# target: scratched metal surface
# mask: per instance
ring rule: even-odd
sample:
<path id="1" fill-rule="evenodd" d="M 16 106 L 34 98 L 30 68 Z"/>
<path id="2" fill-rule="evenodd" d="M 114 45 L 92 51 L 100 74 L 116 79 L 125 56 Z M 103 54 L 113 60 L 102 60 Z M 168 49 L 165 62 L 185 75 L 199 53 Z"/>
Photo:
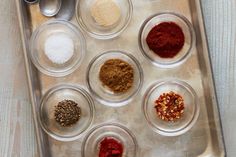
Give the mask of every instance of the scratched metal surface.
<path id="1" fill-rule="evenodd" d="M 163 1 L 159 0 L 133 0 L 134 8 L 134 14 L 131 22 L 126 30 L 117 38 L 107 41 L 102 41 L 86 36 L 88 49 L 83 63 L 83 67 L 78 68 L 73 74 L 63 78 L 54 78 L 46 76 L 37 71 L 32 65 L 27 56 L 28 50 L 28 40 L 32 32 L 38 25 L 47 20 L 40 15 L 37 4 L 29 7 L 25 6 L 21 1 L 16 1 L 18 5 L 18 12 L 20 19 L 20 23 L 22 34 L 23 45 L 29 82 L 33 111 L 34 116 L 38 109 L 39 101 L 42 95 L 49 89 L 55 85 L 66 82 L 80 84 L 86 88 L 85 83 L 85 78 L 86 68 L 90 60 L 98 54 L 109 49 L 120 49 L 125 50 L 134 54 L 141 64 L 143 68 L 145 77 L 143 86 L 140 92 L 130 104 L 124 107 L 116 109 L 106 107 L 96 101 L 96 117 L 93 126 L 106 122 L 117 122 L 126 126 L 136 135 L 139 145 L 141 157 L 154 157 L 158 156 L 173 157 L 188 157 L 223 156 L 225 155 L 222 138 L 221 129 L 219 123 L 219 118 L 213 84 L 204 30 L 199 1 L 197 0 L 181 0 L 177 1 L 167 0 Z M 198 94 L 201 108 L 199 118 L 195 126 L 186 134 L 176 137 L 163 137 L 151 131 L 147 125 L 141 112 L 141 99 L 149 85 L 156 81 L 168 77 L 172 77 L 184 80 L 190 84 Z M 176 12 L 181 14 L 188 18 L 192 23 L 195 29 L 197 36 L 197 43 L 189 59 L 182 65 L 173 69 L 159 69 L 148 62 L 140 53 L 137 42 L 139 29 L 144 20 L 152 14 L 166 10 Z M 39 150 L 41 156 L 70 156 L 68 157 L 80 156 L 80 151 L 82 138 L 73 142 L 62 142 L 56 141 L 46 136 L 41 130 L 37 124 L 37 120 L 35 118 L 36 132 L 38 138 Z M 76 24 L 75 18 L 71 21 Z M 128 112 L 132 109 L 132 113 Z"/>

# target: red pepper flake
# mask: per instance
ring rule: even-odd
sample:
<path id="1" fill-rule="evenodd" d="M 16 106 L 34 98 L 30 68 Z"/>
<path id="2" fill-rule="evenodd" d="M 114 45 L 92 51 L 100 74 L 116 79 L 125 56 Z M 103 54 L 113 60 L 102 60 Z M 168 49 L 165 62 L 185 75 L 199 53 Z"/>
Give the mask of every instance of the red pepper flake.
<path id="1" fill-rule="evenodd" d="M 184 101 L 182 96 L 172 91 L 168 93 L 164 93 L 161 95 L 159 97 L 155 102 L 156 105 L 155 106 L 156 111 L 159 118 L 165 121 L 169 121 L 173 122 L 181 118 L 184 113 Z"/>
<path id="2" fill-rule="evenodd" d="M 109 138 L 108 137 L 104 138 L 100 143 L 100 146 L 99 157 L 122 157 L 123 151 L 123 146 L 120 142 L 113 138 Z"/>
<path id="3" fill-rule="evenodd" d="M 146 41 L 149 47 L 152 51 L 158 55 L 163 58 L 172 58 L 178 54 L 183 47 L 185 42 L 185 39 L 184 34 L 180 26 L 173 22 L 165 22 L 161 23 L 152 28 L 148 35 L 146 39 Z"/>

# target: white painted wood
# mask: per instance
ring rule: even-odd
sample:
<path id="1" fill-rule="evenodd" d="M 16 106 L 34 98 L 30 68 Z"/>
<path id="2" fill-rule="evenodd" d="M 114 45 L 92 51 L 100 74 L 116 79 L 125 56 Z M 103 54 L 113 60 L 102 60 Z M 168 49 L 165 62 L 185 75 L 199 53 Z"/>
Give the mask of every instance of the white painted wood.
<path id="1" fill-rule="evenodd" d="M 236 134 L 235 132 L 236 128 L 236 124 L 234 119 L 236 118 L 236 71 L 236 0 L 202 0 L 203 8 L 208 39 L 213 68 L 218 98 L 222 120 L 222 122 L 228 157 L 236 157 Z"/>
<path id="2" fill-rule="evenodd" d="M 34 131 L 30 105 L 29 102 L 27 90 L 27 86 L 22 53 L 22 49 L 15 4 L 13 0 L 1 0 L 0 3 L 0 80 L 0 157 L 33 157 L 37 156 L 36 142 L 34 136 Z M 236 157 L 236 127 L 234 119 L 236 118 L 236 104 L 235 106 L 236 98 L 236 46 L 236 0 L 202 0 L 204 15 L 205 19 L 210 50 L 217 90 L 217 92 L 223 124 L 224 132 L 228 155 L 230 157 Z"/>
<path id="3" fill-rule="evenodd" d="M 31 112 L 31 107 L 28 98 L 26 79 L 20 35 L 20 31 L 18 25 L 18 20 L 16 12 L 16 8 L 14 0 L 1 0 L 0 3 L 0 70 L 0 157 L 32 157 L 37 156 L 36 144 L 34 136 L 34 130 L 32 117 Z"/>

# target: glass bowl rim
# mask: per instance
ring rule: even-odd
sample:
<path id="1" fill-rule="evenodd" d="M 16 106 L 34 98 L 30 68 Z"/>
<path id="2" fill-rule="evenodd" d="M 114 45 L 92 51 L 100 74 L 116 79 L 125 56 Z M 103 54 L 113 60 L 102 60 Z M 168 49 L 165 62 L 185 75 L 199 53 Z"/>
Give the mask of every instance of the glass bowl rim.
<path id="1" fill-rule="evenodd" d="M 95 114 L 95 107 L 94 102 L 92 98 L 88 92 L 81 86 L 72 84 L 59 84 L 49 89 L 44 95 L 41 99 L 39 107 L 39 111 L 37 115 L 38 118 L 37 118 L 42 129 L 51 137 L 59 141 L 73 141 L 79 139 L 83 134 L 87 132 L 90 127 L 91 127 L 94 120 Z M 42 114 L 41 116 L 42 109 L 45 104 L 45 103 L 50 97 L 53 93 L 64 89 L 74 90 L 77 92 L 83 95 L 84 97 L 87 101 L 89 105 L 88 104 L 91 114 L 91 115 L 89 118 L 89 122 L 85 129 L 79 134 L 68 137 L 66 137 L 54 134 L 51 130 L 47 128 L 47 127 L 42 120 Z"/>
<path id="2" fill-rule="evenodd" d="M 170 136 L 168 137 L 178 136 L 183 134 L 190 130 L 194 125 L 197 121 L 199 116 L 200 111 L 200 107 L 199 103 L 198 96 L 192 86 L 187 83 L 187 82 L 181 80 L 170 78 L 166 78 L 168 79 L 163 79 L 155 82 L 150 86 L 147 88 L 143 98 L 142 105 L 142 111 L 145 117 L 147 123 L 150 128 L 155 132 L 163 136 Z M 177 84 L 188 90 L 191 95 L 193 95 L 193 99 L 194 105 L 193 103 L 195 109 L 194 110 L 193 116 L 190 122 L 187 123 L 185 127 L 179 129 L 174 131 L 167 131 L 160 129 L 153 125 L 153 121 L 152 123 L 151 121 L 146 110 L 147 104 L 148 106 L 147 102 L 150 97 L 150 96 L 155 89 L 162 85 L 169 84 L 174 84 L 172 83 Z"/>
<path id="3" fill-rule="evenodd" d="M 88 88 L 92 95 L 94 95 L 96 99 L 97 100 L 101 103 L 107 105 L 105 106 L 116 107 L 120 107 L 124 106 L 129 103 L 136 94 L 140 91 L 143 84 L 143 70 L 139 62 L 132 54 L 125 51 L 119 50 L 108 50 L 110 51 L 106 51 L 94 57 L 90 62 L 87 68 L 86 77 L 86 83 Z M 139 74 L 139 80 L 137 90 L 133 92 L 130 96 L 123 100 L 117 101 L 112 101 L 104 99 L 100 96 L 92 89 L 90 81 L 89 74 L 94 63 L 95 62 L 99 59 L 104 55 L 110 54 L 111 53 L 119 53 L 123 55 L 124 55 L 130 59 L 134 62 L 136 67 L 137 67 Z"/>
<path id="4" fill-rule="evenodd" d="M 107 122 L 109 123 L 102 123 L 95 126 L 90 130 L 84 138 L 84 139 L 81 146 L 82 150 L 81 148 L 81 153 L 82 157 L 85 157 L 85 146 L 87 143 L 87 141 L 91 134 L 95 132 L 97 130 L 101 128 L 107 127 L 108 126 L 115 127 L 119 128 L 128 134 L 131 138 L 134 144 L 135 148 L 135 157 L 138 153 L 138 142 L 135 135 L 126 127 L 123 125 L 119 123 L 111 122 Z"/>
<path id="5" fill-rule="evenodd" d="M 30 43 L 29 48 L 29 53 L 31 60 L 37 69 L 44 74 L 54 77 L 62 77 L 70 74 L 76 70 L 81 64 L 85 55 L 86 47 L 86 41 L 84 36 L 81 30 L 75 25 L 69 21 L 68 21 L 61 19 L 53 19 L 45 22 L 38 26 L 32 33 L 29 43 Z M 66 70 L 60 71 L 55 71 L 47 70 L 49 69 L 43 67 L 34 56 L 33 51 L 33 49 L 36 44 L 35 45 L 35 40 L 36 40 L 41 31 L 46 30 L 49 25 L 53 25 L 55 24 L 59 24 L 67 27 L 74 32 L 79 35 L 78 39 L 80 43 L 80 51 L 81 55 L 80 59 L 75 62 L 75 64 Z"/>
<path id="6" fill-rule="evenodd" d="M 185 16 L 178 13 L 172 12 L 165 11 L 167 12 L 162 12 L 154 14 L 148 17 L 143 23 L 140 28 L 138 36 L 138 42 L 139 48 L 143 56 L 147 59 L 154 65 L 160 68 L 172 68 L 177 66 L 181 64 L 187 60 L 187 59 L 190 55 L 194 47 L 195 44 L 196 46 L 196 35 L 193 27 L 191 23 Z M 143 47 L 142 42 L 142 35 L 144 31 L 145 26 L 154 18 L 162 15 L 169 15 L 174 16 L 181 20 L 182 21 L 187 25 L 189 33 L 190 33 L 191 39 L 191 43 L 189 48 L 181 58 L 172 63 L 167 63 L 165 64 L 161 62 L 156 62 L 156 61 L 146 54 L 146 52 Z"/>
<path id="7" fill-rule="evenodd" d="M 84 32 L 85 32 L 91 36 L 91 37 L 102 40 L 106 40 L 114 38 L 120 35 L 128 26 L 131 21 L 133 14 L 133 5 L 132 0 L 127 0 L 129 5 L 129 15 L 127 20 L 125 24 L 117 31 L 112 33 L 106 34 L 101 35 L 101 34 L 94 33 L 89 30 L 88 30 L 86 25 L 83 21 L 83 18 L 82 20 L 80 13 L 81 15 L 80 9 L 79 11 L 81 1 L 79 1 L 81 0 L 77 1 L 76 6 L 76 11 L 75 13 L 77 22 Z"/>

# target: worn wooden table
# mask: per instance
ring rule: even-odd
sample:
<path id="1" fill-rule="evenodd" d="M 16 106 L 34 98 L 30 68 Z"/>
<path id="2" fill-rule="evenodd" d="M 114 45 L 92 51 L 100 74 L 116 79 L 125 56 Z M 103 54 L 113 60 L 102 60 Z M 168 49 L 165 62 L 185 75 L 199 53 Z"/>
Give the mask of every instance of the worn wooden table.
<path id="1" fill-rule="evenodd" d="M 0 84 L 0 157 L 36 157 L 37 155 L 36 141 L 34 135 L 33 122 L 31 112 L 31 107 L 29 103 L 26 76 L 24 66 L 23 56 L 17 17 L 16 12 L 16 8 L 14 0 L 1 0 L 0 5 Z M 236 124 L 234 120 L 236 117 L 236 48 L 236 0 L 202 0 L 204 14 L 213 68 L 221 114 L 227 151 L 229 157 L 236 157 Z"/>

